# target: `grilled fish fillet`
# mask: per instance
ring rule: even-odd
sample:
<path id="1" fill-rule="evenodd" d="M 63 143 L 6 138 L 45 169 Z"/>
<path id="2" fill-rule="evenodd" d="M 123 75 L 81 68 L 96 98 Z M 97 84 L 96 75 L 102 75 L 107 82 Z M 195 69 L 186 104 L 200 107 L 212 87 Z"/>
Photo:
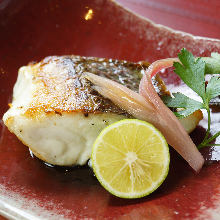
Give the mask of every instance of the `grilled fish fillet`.
<path id="1" fill-rule="evenodd" d="M 88 80 L 81 78 L 82 72 L 89 72 L 107 77 L 120 83 L 137 92 L 139 83 L 142 76 L 141 71 L 148 67 L 148 63 L 144 62 L 134 63 L 123 61 L 108 59 L 88 57 L 71 56 L 52 57 L 48 57 L 38 63 L 25 66 L 20 68 L 17 81 L 14 87 L 13 98 L 10 108 L 3 116 L 3 120 L 5 124 L 24 144 L 28 146 L 37 157 L 50 164 L 65 166 L 80 165 L 85 164 L 90 157 L 91 153 L 91 149 L 94 141 L 102 129 L 112 123 L 122 119 L 131 117 L 128 113 L 120 109 L 109 100 L 104 98 L 93 89 L 91 84 Z M 196 126 L 202 117 L 202 113 L 198 111 L 181 121 L 188 132 L 192 131 Z M 153 81 L 155 88 L 160 96 L 169 94 L 162 80 L 157 76 Z"/>

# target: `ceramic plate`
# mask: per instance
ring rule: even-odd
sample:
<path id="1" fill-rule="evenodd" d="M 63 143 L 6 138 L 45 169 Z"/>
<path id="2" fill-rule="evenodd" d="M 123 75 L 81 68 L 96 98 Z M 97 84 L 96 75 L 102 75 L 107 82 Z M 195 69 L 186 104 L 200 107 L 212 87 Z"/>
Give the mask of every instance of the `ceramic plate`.
<path id="1" fill-rule="evenodd" d="M 32 157 L 29 150 L 0 122 L 0 213 L 10 218 L 25 219 L 151 219 L 220 219 L 220 149 L 214 147 L 201 150 L 206 160 L 205 165 L 199 174 L 195 174 L 182 158 L 171 149 L 171 163 L 168 177 L 159 189 L 146 198 L 131 200 L 125 200 L 114 197 L 102 188 L 94 176 L 93 171 L 86 166 L 68 169 L 48 166 L 41 161 Z M 136 15 L 109 0 L 82 0 L 78 1 L 62 0 L 41 0 L 37 1 L 21 0 L 0 0 L 0 7 L 0 119 L 7 109 L 12 97 L 12 89 L 17 77 L 18 68 L 32 61 L 39 61 L 45 57 L 51 55 L 77 54 L 87 56 L 94 56 L 121 59 L 132 61 L 147 60 L 151 62 L 159 58 L 170 57 L 175 57 L 182 47 L 185 47 L 198 56 L 210 55 L 211 50 L 220 52 L 220 41 L 198 37 L 172 30 L 163 26 L 153 24 L 152 22 Z M 175 90 L 183 87 L 177 76 L 170 73 L 161 75 L 169 87 Z M 191 135 L 193 140 L 197 143 L 204 137 L 206 125 L 206 115 L 203 121 Z M 213 110 L 214 120 L 212 126 L 215 130 L 219 130 L 220 116 L 219 107 Z M 215 143 L 220 143 L 217 139 Z"/>

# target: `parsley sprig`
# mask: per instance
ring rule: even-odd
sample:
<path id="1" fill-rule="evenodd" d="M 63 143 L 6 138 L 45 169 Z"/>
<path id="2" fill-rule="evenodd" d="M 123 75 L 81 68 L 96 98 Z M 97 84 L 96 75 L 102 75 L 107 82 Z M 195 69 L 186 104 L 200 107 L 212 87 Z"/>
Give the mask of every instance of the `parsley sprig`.
<path id="1" fill-rule="evenodd" d="M 206 146 L 212 146 L 216 145 L 220 146 L 219 144 L 209 144 L 214 140 L 220 135 L 220 131 L 213 135 L 214 136 L 209 137 L 210 132 L 211 120 L 211 111 L 209 105 L 210 100 L 220 95 L 220 76 L 218 75 L 211 78 L 207 85 L 205 83 L 205 74 L 220 74 L 220 54 L 216 53 L 212 53 L 211 57 L 195 58 L 192 53 L 191 53 L 185 49 L 182 49 L 178 56 L 181 63 L 175 62 L 173 66 L 175 67 L 175 73 L 182 79 L 184 83 L 194 91 L 202 98 L 202 102 L 197 101 L 188 97 L 183 94 L 178 92 L 173 94 L 174 98 L 167 96 L 163 98 L 164 103 L 169 107 L 180 108 L 184 109 L 175 113 L 178 118 L 183 118 L 191 114 L 197 110 L 202 109 L 206 109 L 208 116 L 208 127 L 205 136 L 204 140 L 197 146 L 199 149 Z"/>

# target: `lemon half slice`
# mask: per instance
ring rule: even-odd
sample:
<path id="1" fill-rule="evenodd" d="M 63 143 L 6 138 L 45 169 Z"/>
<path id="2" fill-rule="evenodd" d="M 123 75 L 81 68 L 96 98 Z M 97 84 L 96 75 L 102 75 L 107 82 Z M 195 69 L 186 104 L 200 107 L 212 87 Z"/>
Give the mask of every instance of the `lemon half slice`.
<path id="1" fill-rule="evenodd" d="M 103 130 L 94 142 L 91 159 L 94 172 L 97 178 L 104 188 L 114 195 L 123 198 L 139 198 L 149 194 L 159 187 L 166 177 L 168 173 L 170 160 L 168 144 L 162 134 L 152 125 L 146 122 L 135 119 L 125 119 L 110 125 Z"/>

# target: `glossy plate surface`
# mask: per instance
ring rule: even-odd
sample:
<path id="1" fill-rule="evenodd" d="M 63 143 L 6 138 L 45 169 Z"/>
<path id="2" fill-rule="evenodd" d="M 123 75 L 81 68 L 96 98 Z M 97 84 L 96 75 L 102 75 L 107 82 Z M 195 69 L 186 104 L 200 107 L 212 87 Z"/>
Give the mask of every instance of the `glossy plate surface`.
<path id="1" fill-rule="evenodd" d="M 0 120 L 0 212 L 4 215 L 24 219 L 101 219 L 105 218 L 114 219 L 220 219 L 220 149 L 216 147 L 201 150 L 207 162 L 199 174 L 195 174 L 190 167 L 171 149 L 171 163 L 169 175 L 164 183 L 156 192 L 145 198 L 133 200 L 125 200 L 117 198 L 111 195 L 102 188 L 88 167 L 81 167 L 69 169 L 63 168 L 55 168 L 47 166 L 37 159 L 32 157 L 28 149 L 12 134 L 7 129 Z M 159 58 L 171 57 L 176 56 L 182 47 L 186 47 L 196 55 L 210 55 L 211 50 L 220 52 L 220 41 L 195 37 L 179 32 L 175 32 L 162 26 L 156 26 L 150 22 L 127 11 L 112 1 L 96 0 L 72 0 L 54 1 L 46 0 L 33 1 L 27 0 L 0 0 L 0 98 L 1 102 L 0 111 L 0 119 L 7 109 L 12 95 L 12 89 L 16 80 L 18 68 L 32 61 L 39 61 L 43 58 L 50 55 L 58 55 L 71 54 L 123 59 L 131 61 L 147 60 L 151 62 Z M 183 88 L 178 78 L 170 73 L 165 73 L 163 76 L 170 89 L 177 90 Z M 196 143 L 200 142 L 205 132 L 206 122 L 206 116 L 203 121 L 191 135 Z M 154 12 L 154 8 L 143 6 L 143 1 L 139 1 L 142 5 L 129 1 L 119 1 L 133 7 L 143 15 L 144 9 Z M 219 107 L 213 110 L 213 129 L 219 131 L 220 118 Z M 218 26 L 219 15 L 213 13 L 212 17 Z M 198 27 L 198 32 L 193 28 L 194 34 L 200 34 L 201 25 L 208 23 L 204 21 Z M 190 18 L 192 22 L 200 22 L 197 15 L 197 19 Z M 166 6 L 173 2 L 166 0 Z M 174 19 L 171 24 L 180 22 Z M 218 37 L 214 34 L 205 36 Z M 158 17 L 160 13 L 155 9 Z M 215 143 L 220 143 L 219 138 Z M 199 13 L 199 9 L 193 8 Z M 189 94 L 189 90 L 184 91 Z"/>

